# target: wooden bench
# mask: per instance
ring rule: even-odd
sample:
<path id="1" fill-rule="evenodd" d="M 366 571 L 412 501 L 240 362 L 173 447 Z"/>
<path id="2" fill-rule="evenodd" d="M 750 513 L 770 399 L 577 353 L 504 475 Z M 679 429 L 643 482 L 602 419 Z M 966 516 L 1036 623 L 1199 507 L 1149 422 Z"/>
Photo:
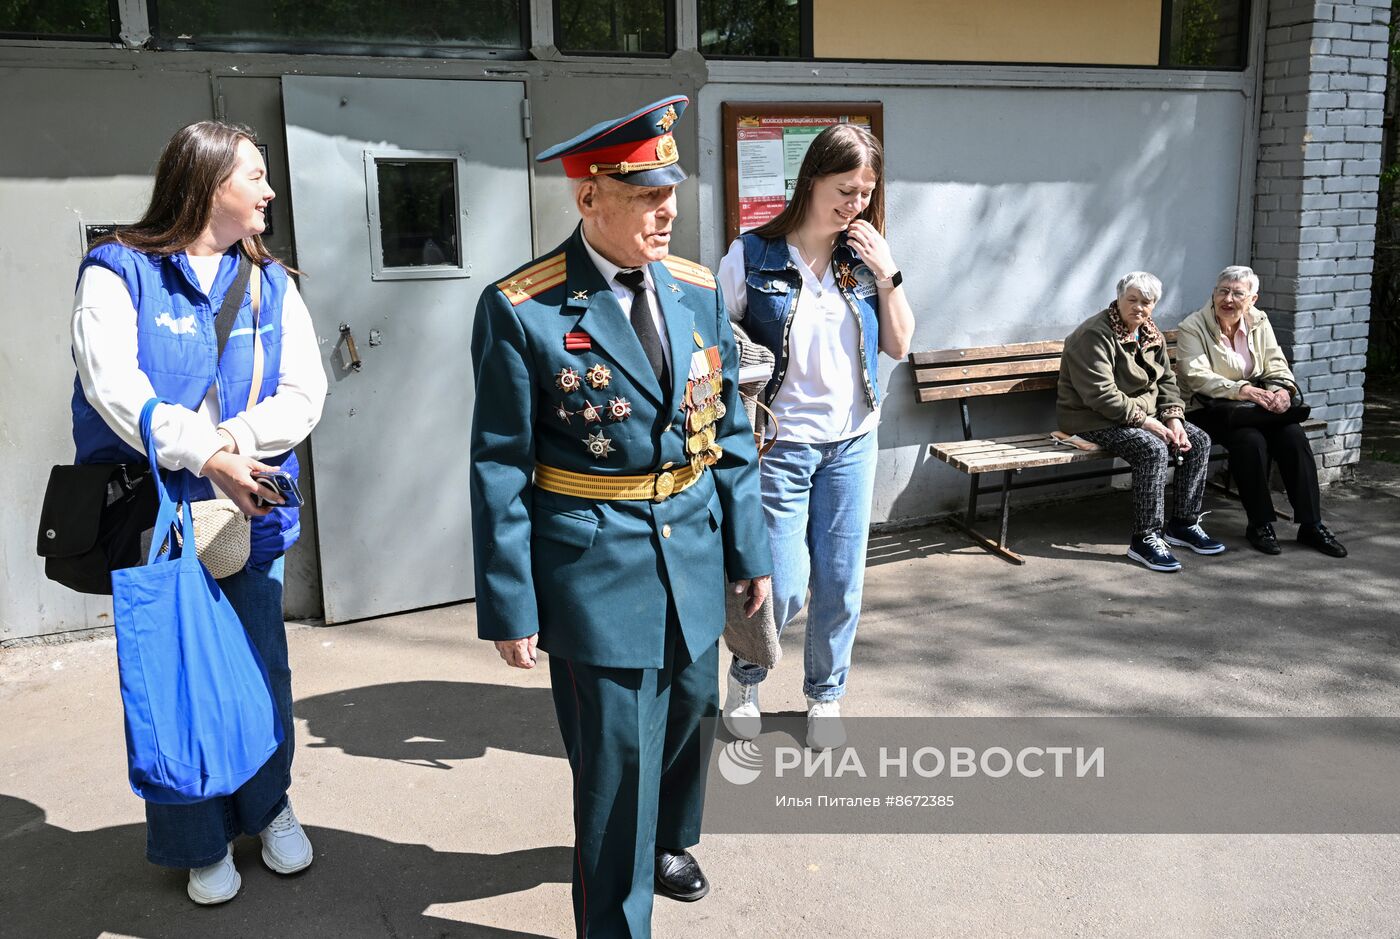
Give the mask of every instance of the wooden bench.
<path id="1" fill-rule="evenodd" d="M 966 511 L 952 521 L 980 546 L 1010 562 L 1023 565 L 1024 558 L 1007 547 L 1011 490 L 1102 477 L 1129 471 L 1129 467 L 1114 465 L 1114 457 L 1105 450 L 1084 451 L 1053 439 L 1050 429 L 996 438 L 975 438 L 970 403 L 973 399 L 1022 392 L 1055 390 L 1058 380 L 1063 341 L 1044 341 L 1003 345 L 910 353 L 909 360 L 914 370 L 915 391 L 919 402 L 957 401 L 964 439 L 929 444 L 929 454 L 970 477 Z M 996 539 L 978 530 L 975 524 L 979 496 L 1000 496 L 1000 527 Z M 1097 463 L 1094 469 L 1051 473 L 1024 480 L 1015 479 L 1023 470 L 1078 466 Z M 1326 421 L 1312 419 L 1302 425 L 1310 436 L 1325 432 Z M 1165 331 L 1169 354 L 1175 359 L 1176 331 Z M 983 474 L 1001 474 L 1000 485 L 982 486 Z M 1212 460 L 1224 460 L 1223 447 L 1214 447 Z"/>

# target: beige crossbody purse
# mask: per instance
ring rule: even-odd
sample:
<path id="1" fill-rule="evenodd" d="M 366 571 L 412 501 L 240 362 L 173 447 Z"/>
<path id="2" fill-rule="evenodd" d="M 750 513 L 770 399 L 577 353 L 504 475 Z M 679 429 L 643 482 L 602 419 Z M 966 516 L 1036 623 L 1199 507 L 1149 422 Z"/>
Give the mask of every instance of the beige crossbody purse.
<path id="1" fill-rule="evenodd" d="M 191 502 L 195 533 L 196 552 L 200 561 L 216 580 L 237 574 L 246 566 L 251 552 L 251 521 L 232 500 L 223 498 Z M 257 265 L 249 281 L 252 312 L 253 362 L 252 381 L 245 410 L 252 408 L 257 402 L 264 371 L 264 351 L 259 332 L 261 272 Z"/>

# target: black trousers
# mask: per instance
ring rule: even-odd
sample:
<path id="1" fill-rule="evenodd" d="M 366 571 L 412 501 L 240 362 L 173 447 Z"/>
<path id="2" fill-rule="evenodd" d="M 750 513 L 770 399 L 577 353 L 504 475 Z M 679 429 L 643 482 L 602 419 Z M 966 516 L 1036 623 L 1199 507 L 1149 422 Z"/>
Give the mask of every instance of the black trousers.
<path id="1" fill-rule="evenodd" d="M 1188 414 L 1188 419 L 1206 431 L 1214 442 L 1224 445 L 1229 455 L 1229 470 L 1237 486 L 1251 527 L 1271 523 L 1276 519 L 1269 487 L 1271 462 L 1278 465 L 1296 521 L 1302 526 L 1321 522 L 1319 485 L 1315 461 L 1306 435 L 1298 423 L 1268 428 L 1227 428 L 1224 411 L 1203 409 Z"/>

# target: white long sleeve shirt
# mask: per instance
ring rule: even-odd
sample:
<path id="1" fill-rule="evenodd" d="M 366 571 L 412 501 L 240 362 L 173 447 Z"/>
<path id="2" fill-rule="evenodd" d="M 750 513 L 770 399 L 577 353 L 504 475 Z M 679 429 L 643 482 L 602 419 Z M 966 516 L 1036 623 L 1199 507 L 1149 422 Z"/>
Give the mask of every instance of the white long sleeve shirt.
<path id="1" fill-rule="evenodd" d="M 186 469 L 198 475 L 205 463 L 225 442 L 216 430 L 221 427 L 234 439 L 239 453 L 257 459 L 282 454 L 306 438 L 321 416 L 328 385 L 310 315 L 294 284 L 289 279 L 283 302 L 280 367 L 276 393 L 235 417 L 221 423 L 216 382 L 196 411 L 173 405 L 158 405 L 153 415 L 152 426 L 158 461 L 169 470 Z M 75 296 L 72 320 L 72 345 L 80 383 L 87 400 L 117 434 L 137 451 L 143 450 L 139 430 L 139 415 L 145 403 L 155 394 L 150 379 L 138 368 L 136 311 L 128 289 L 117 273 L 92 265 L 83 272 Z M 186 256 L 206 294 L 217 275 L 221 256 Z"/>

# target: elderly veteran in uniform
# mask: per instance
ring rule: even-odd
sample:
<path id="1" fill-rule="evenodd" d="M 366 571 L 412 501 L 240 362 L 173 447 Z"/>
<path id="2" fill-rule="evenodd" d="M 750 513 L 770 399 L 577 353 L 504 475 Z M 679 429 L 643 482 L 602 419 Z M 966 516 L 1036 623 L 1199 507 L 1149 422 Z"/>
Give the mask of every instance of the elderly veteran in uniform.
<path id="1" fill-rule="evenodd" d="M 1322 522 L 1318 474 L 1309 442 L 1291 406 L 1297 383 L 1264 311 L 1255 308 L 1260 281 L 1252 268 L 1232 265 L 1221 272 L 1209 303 L 1186 318 L 1179 326 L 1177 368 L 1181 386 L 1195 408 L 1188 416 L 1229 452 L 1229 469 L 1238 486 L 1247 516 L 1246 539 L 1260 552 L 1274 556 L 1282 552 L 1272 525 L 1276 518 L 1269 484 L 1270 464 L 1276 462 L 1298 525 L 1297 541 L 1332 557 L 1346 557 L 1347 550 Z M 1239 405 L 1218 406 L 1224 401 L 1245 403 L 1246 421 L 1233 412 Z"/>
<path id="2" fill-rule="evenodd" d="M 1167 544 L 1186 547 L 1200 555 L 1223 553 L 1225 546 L 1202 530 L 1200 522 L 1211 440 L 1202 430 L 1184 421 L 1184 410 L 1163 336 L 1152 319 L 1152 312 L 1163 291 L 1160 280 L 1149 272 L 1129 272 L 1118 282 L 1116 299 L 1105 309 L 1087 319 L 1065 340 L 1058 384 L 1057 417 L 1060 430 L 1093 443 L 1129 463 L 1132 471 L 1134 526 L 1127 556 L 1153 571 L 1174 572 L 1182 568 Z M 1168 469 L 1178 455 L 1174 484 L 1174 514 L 1164 526 L 1164 491 Z"/>
<path id="3" fill-rule="evenodd" d="M 547 652 L 556 712 L 573 773 L 575 835 L 573 898 L 578 936 L 649 936 L 653 891 L 681 900 L 698 900 L 710 887 L 688 848 L 698 843 L 706 772 L 718 702 L 718 640 L 724 627 L 726 580 L 747 597 L 750 616 L 767 595 L 772 564 L 764 524 L 752 431 L 736 394 L 737 351 L 724 305 L 707 268 L 667 255 L 682 172 L 670 130 L 689 101 L 677 95 L 591 129 L 537 157 L 561 160 L 574 185 L 581 224 L 564 244 L 486 289 L 478 303 L 473 342 L 476 388 L 471 477 L 479 631 L 512 667 L 533 668 L 537 646 Z"/>

